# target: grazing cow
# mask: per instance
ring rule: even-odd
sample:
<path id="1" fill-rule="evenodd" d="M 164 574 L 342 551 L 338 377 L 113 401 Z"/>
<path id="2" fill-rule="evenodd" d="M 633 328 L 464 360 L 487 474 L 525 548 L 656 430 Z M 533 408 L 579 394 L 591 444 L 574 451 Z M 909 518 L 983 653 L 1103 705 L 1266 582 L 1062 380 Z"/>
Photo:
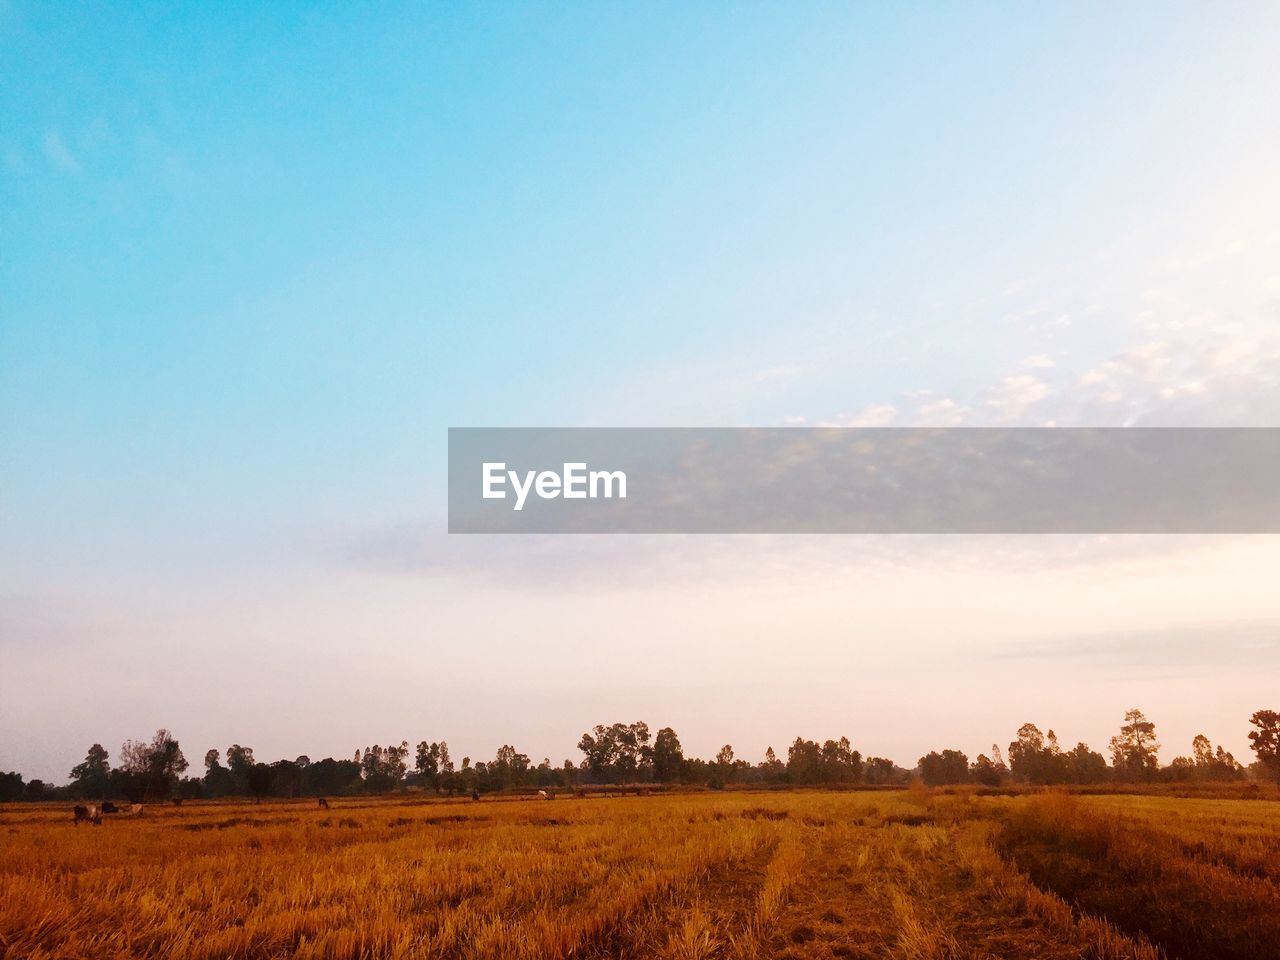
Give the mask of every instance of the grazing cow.
<path id="1" fill-rule="evenodd" d="M 76 805 L 73 810 L 74 816 L 74 824 L 78 826 L 82 822 L 90 823 L 96 825 L 101 825 L 101 808 L 97 805 Z"/>
<path id="2" fill-rule="evenodd" d="M 319 797 L 317 802 L 318 804 L 318 808 L 329 809 L 329 803 L 327 799 L 323 797 Z"/>
<path id="3" fill-rule="evenodd" d="M 111 814 L 119 812 L 118 808 L 112 801 L 104 801 L 101 806 L 101 810 L 103 814 Z"/>
<path id="4" fill-rule="evenodd" d="M 544 800 L 549 799 L 548 794 L 545 790 L 539 790 L 537 794 L 538 798 Z"/>
<path id="5" fill-rule="evenodd" d="M 132 816 L 140 816 L 143 812 L 143 805 L 139 803 L 134 803 L 129 805 L 128 814 Z"/>

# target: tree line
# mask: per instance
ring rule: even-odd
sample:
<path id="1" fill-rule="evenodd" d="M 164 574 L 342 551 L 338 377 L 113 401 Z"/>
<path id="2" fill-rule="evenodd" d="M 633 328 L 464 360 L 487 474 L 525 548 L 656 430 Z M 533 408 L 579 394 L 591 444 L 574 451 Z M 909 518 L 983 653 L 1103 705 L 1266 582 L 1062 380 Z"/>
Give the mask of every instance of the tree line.
<path id="1" fill-rule="evenodd" d="M 0 801 L 71 799 L 126 799 L 132 802 L 228 797 L 284 797 L 377 794 L 413 788 L 447 794 L 500 792 L 523 788 L 568 789 L 587 784 L 646 784 L 702 786 L 718 789 L 733 785 L 787 785 L 804 786 L 903 785 L 917 778 L 929 786 L 975 783 L 984 786 L 1216 781 L 1268 778 L 1280 782 L 1280 712 L 1262 709 L 1251 716 L 1249 739 L 1256 759 L 1247 767 L 1202 734 L 1193 739 L 1190 752 L 1161 767 L 1155 724 L 1136 708 L 1128 711 L 1105 756 L 1082 743 L 1064 750 L 1054 732 L 1024 723 L 1004 753 L 997 744 L 973 760 L 957 749 L 932 750 L 908 770 L 883 757 L 864 757 L 846 737 L 822 742 L 796 737 L 782 760 L 770 746 L 758 763 L 742 760 L 728 743 L 710 760 L 685 755 L 676 731 L 666 726 L 652 736 L 646 722 L 600 724 L 583 734 L 577 746 L 583 759 L 555 766 L 546 758 L 536 764 L 509 744 L 501 746 L 492 760 L 474 762 L 466 755 L 456 765 L 445 741 L 358 748 L 350 759 L 296 757 L 267 763 L 255 759 L 253 748 L 236 744 L 204 753 L 203 775 L 192 775 L 178 740 L 164 728 L 148 741 L 125 741 L 113 767 L 107 750 L 95 742 L 62 787 L 24 778 L 16 772 L 0 773 Z"/>

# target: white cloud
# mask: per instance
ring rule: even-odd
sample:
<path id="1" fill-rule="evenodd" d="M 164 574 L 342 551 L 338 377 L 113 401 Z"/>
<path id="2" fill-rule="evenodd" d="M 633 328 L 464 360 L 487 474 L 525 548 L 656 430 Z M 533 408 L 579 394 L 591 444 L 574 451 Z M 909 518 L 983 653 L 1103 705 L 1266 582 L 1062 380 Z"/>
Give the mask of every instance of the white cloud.
<path id="1" fill-rule="evenodd" d="M 857 427 L 880 427 L 887 426 L 896 419 L 898 411 L 892 404 L 877 404 L 866 407 L 854 414 L 843 414 L 821 425 L 826 426 Z"/>
<path id="2" fill-rule="evenodd" d="M 1004 377 L 999 384 L 986 391 L 985 405 L 999 421 L 1009 422 L 1022 416 L 1032 407 L 1049 395 L 1049 386 L 1030 374 L 1018 374 Z"/>

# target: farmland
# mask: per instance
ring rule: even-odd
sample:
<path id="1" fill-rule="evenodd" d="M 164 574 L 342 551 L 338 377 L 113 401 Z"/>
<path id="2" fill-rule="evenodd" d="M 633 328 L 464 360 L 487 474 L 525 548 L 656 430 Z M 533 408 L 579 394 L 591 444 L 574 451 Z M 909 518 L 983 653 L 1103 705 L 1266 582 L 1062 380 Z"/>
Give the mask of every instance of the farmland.
<path id="1" fill-rule="evenodd" d="M 1267 958 L 1280 954 L 1280 803 L 1263 800 L 1046 793 L 1008 796 L 918 789 L 879 792 L 710 792 L 652 796 L 450 801 L 420 797 L 334 799 L 326 811 L 312 801 L 224 802 L 148 807 L 140 818 L 107 818 L 103 826 L 74 826 L 66 803 L 0 806 L 0 954 L 8 958 L 409 958 L 413 957 L 920 958 Z"/>

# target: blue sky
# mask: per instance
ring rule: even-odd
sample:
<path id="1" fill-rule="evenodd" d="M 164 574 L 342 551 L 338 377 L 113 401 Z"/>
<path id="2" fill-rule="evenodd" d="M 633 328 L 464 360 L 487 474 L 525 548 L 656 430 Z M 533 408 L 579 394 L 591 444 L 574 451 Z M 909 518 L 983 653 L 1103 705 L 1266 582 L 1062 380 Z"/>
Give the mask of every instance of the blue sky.
<path id="1" fill-rule="evenodd" d="M 323 690 L 340 669 L 341 630 L 373 657 L 448 657 L 412 631 L 423 623 L 469 623 L 479 607 L 548 605 L 535 643 L 582 612 L 582 592 L 471 582 L 478 569 L 523 574 L 525 561 L 436 540 L 443 518 L 445 430 L 450 425 L 905 423 L 1276 423 L 1280 111 L 1274 110 L 1280 15 L 1272 4 L 986 5 L 979 8 L 848 5 L 419 5 L 318 9 L 300 5 L 131 7 L 6 2 L 0 8 L 0 597 L 12 662 L 3 692 L 59 705 L 90 679 L 54 682 L 71 649 L 123 635 L 144 660 L 185 641 L 215 647 L 230 632 L 267 658 L 306 648 L 298 609 L 334 626 L 333 655 L 299 691 Z M 127 706 L 92 701 L 43 746 L 0 741 L 0 761 L 59 775 L 68 745 L 100 738 L 87 717 L 108 712 L 134 737 L 162 724 L 203 736 L 225 718 L 216 698 L 178 703 L 135 696 Z M 1097 619 L 1098 632 L 1162 625 L 1158 609 Z M 610 607 L 619 616 L 672 598 L 634 585 Z M 536 660 L 494 645 L 526 667 L 511 684 L 546 688 Z M 443 719 L 406 710 L 380 719 L 404 733 Z M 832 562 L 786 556 L 791 574 L 825 573 Z M 646 562 L 668 568 L 694 547 L 666 547 Z M 200 663 L 174 661 L 179 686 L 190 691 Z M 770 574 L 732 569 L 730 593 Z M 556 570 L 592 565 L 561 544 Z M 842 623 L 850 612 L 829 596 L 814 604 Z M 374 609 L 387 613 L 385 636 L 362 630 Z M 534 752 L 573 743 L 557 727 Z M 759 548 L 768 570 L 788 547 Z M 1225 615 L 1206 600 L 1200 621 Z"/>

